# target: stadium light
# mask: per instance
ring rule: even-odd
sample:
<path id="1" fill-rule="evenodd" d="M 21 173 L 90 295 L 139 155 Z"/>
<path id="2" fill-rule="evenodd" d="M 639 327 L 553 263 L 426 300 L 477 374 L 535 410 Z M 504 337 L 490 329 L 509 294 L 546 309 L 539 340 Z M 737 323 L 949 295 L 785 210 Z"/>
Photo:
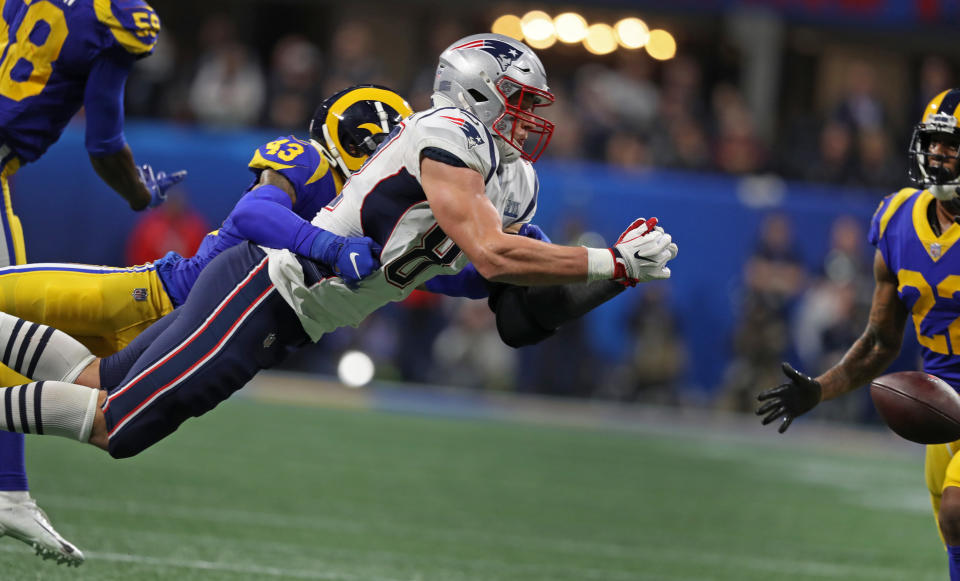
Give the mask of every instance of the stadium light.
<path id="1" fill-rule="evenodd" d="M 559 15 L 554 18 L 554 24 L 556 31 L 557 38 L 562 42 L 567 43 L 579 43 L 586 37 L 587 31 L 587 21 L 580 14 L 572 12 L 567 12 Z"/>
<path id="2" fill-rule="evenodd" d="M 657 29 L 650 32 L 649 40 L 645 48 L 652 58 L 659 60 L 667 60 L 675 57 L 677 46 L 674 37 L 667 31 L 661 29 Z"/>
<path id="3" fill-rule="evenodd" d="M 554 45 L 557 41 L 557 37 L 555 34 L 551 34 L 548 38 L 541 40 L 526 39 L 526 43 L 532 48 L 539 50 L 546 49 Z"/>
<path id="4" fill-rule="evenodd" d="M 501 34 L 519 40 L 523 40 L 523 33 L 521 25 L 521 19 L 517 16 L 512 14 L 509 14 L 498 17 L 494 22 L 491 28 L 491 32 Z"/>
<path id="5" fill-rule="evenodd" d="M 620 46 L 629 49 L 637 49 L 642 47 L 648 42 L 650 35 L 649 27 L 640 18 L 630 17 L 620 20 L 614 26 Z"/>
<path id="6" fill-rule="evenodd" d="M 529 41 L 537 42 L 546 40 L 555 35 L 555 28 L 552 20 L 546 12 L 535 10 L 527 13 L 521 18 L 521 27 L 524 37 Z"/>
<path id="7" fill-rule="evenodd" d="M 365 353 L 358 351 L 346 351 L 339 361 L 337 371 L 340 381 L 348 387 L 357 388 L 364 386 L 372 380 L 375 372 L 375 365 L 371 358 Z"/>
<path id="8" fill-rule="evenodd" d="M 583 39 L 583 44 L 587 51 L 593 54 L 602 55 L 608 54 L 616 50 L 618 44 L 616 39 L 614 30 L 610 25 L 603 23 L 596 23 L 588 27 L 587 36 Z"/>

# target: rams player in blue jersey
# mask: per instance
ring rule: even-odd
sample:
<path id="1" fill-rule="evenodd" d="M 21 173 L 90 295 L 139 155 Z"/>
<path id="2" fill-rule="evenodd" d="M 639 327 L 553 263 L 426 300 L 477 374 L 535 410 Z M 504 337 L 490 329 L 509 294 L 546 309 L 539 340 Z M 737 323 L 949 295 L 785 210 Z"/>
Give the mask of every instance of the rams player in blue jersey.
<path id="1" fill-rule="evenodd" d="M 0 11 L 0 186 L 2 190 L 0 214 L 0 266 L 26 262 L 21 224 L 13 211 L 9 179 L 22 165 L 36 161 L 58 139 L 68 122 L 84 106 L 86 114 L 86 146 L 92 165 L 100 177 L 136 210 L 161 203 L 167 188 L 181 179 L 184 173 L 156 173 L 148 166 L 137 167 L 123 136 L 123 87 L 133 62 L 152 53 L 160 30 L 159 18 L 143 0 L 5 0 Z M 29 496 L 23 458 L 23 441 L 18 435 L 0 433 L 0 534 L 16 537 L 33 545 L 41 555 L 78 565 L 83 555 L 57 534 Z M 23 379 L 4 368 L 0 372 L 0 385 L 15 385 Z"/>
<path id="2" fill-rule="evenodd" d="M 45 332 L 51 327 L 26 327 L 23 345 L 39 341 L 59 351 L 60 361 L 91 360 L 90 351 L 103 356 L 120 350 L 148 326 L 184 302 L 198 274 L 219 252 L 248 239 L 276 248 L 289 248 L 330 266 L 348 281 L 358 280 L 377 268 L 379 248 L 370 240 L 338 237 L 309 224 L 308 220 L 340 192 L 347 177 L 361 165 L 393 127 L 412 112 L 402 97 L 385 87 L 359 86 L 342 91 L 321 104 L 310 127 L 311 139 L 303 141 L 292 136 L 275 138 L 255 151 L 249 165 L 256 178 L 217 232 L 207 235 L 194 257 L 185 258 L 172 252 L 156 262 L 132 268 L 115 268 L 69 264 L 33 264 L 0 269 L 0 310 L 65 330 L 81 340 L 85 346 L 70 342 L 68 337 Z M 19 503 L 16 511 L 0 506 L 0 528 L 8 534 L 29 543 L 45 556 L 75 565 L 83 561 L 82 553 L 55 532 L 32 500 Z M 15 356 L 23 350 L 19 348 L 8 361 L 13 369 L 28 374 L 43 371 L 33 366 L 51 365 L 50 360 Z M 60 372 L 64 378 L 74 377 L 82 367 L 73 365 Z M 0 436 L 23 436 L 9 432 L 0 432 Z M 21 440 L 18 465 L 23 465 Z"/>
<path id="3" fill-rule="evenodd" d="M 883 199 L 872 220 L 868 239 L 876 248 L 874 263 L 875 288 L 868 326 L 838 364 L 814 379 L 782 364 L 789 382 L 761 393 L 758 412 L 765 425 L 782 418 L 779 432 L 784 432 L 795 418 L 816 406 L 820 401 L 831 399 L 863 386 L 882 373 L 898 355 L 907 319 L 912 319 L 921 348 L 924 370 L 943 379 L 960 390 L 960 305 L 960 133 L 960 89 L 951 89 L 936 96 L 928 105 L 914 131 L 910 147 L 910 178 L 919 188 L 906 188 Z M 951 581 L 960 581 L 960 456 L 954 455 L 960 442 L 926 446 L 925 476 L 940 531 L 948 550 Z"/>
<path id="4" fill-rule="evenodd" d="M 33 264 L 0 268 L 0 311 L 64 331 L 82 342 L 93 354 L 103 356 L 119 351 L 151 324 L 183 303 L 201 270 L 219 253 L 247 239 L 274 248 L 287 248 L 328 265 L 350 283 L 360 279 L 378 266 L 373 240 L 337 237 L 307 222 L 339 193 L 348 177 L 357 170 L 396 124 L 413 112 L 401 96 L 388 88 L 361 84 L 344 90 L 329 98 L 318 108 L 310 127 L 310 140 L 292 136 L 278 137 L 255 150 L 248 166 L 255 178 L 218 230 L 206 236 L 194 256 L 185 258 L 173 252 L 152 263 L 126 268 L 59 263 Z"/>

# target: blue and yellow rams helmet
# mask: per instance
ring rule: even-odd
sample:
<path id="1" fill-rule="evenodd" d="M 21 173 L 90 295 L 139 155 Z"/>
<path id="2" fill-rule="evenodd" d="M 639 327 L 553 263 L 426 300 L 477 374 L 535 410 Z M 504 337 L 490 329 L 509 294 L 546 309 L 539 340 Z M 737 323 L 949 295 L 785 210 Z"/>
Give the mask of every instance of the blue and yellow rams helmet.
<path id="1" fill-rule="evenodd" d="M 310 124 L 310 138 L 319 146 L 332 165 L 337 168 L 347 177 L 358 170 L 397 124 L 414 112 L 401 95 L 386 87 L 375 85 L 356 85 L 343 90 L 328 98 L 318 107 Z"/>
<path id="2" fill-rule="evenodd" d="M 957 170 L 960 165 L 960 156 L 955 147 L 941 148 L 938 154 L 931 151 L 931 143 L 937 140 L 955 146 L 960 145 L 960 89 L 949 89 L 937 95 L 926 107 L 919 123 L 915 126 L 909 148 L 909 177 L 919 187 L 925 188 L 939 199 L 946 201 L 960 197 L 960 177 Z M 947 163 L 952 159 L 957 161 L 951 169 Z"/>

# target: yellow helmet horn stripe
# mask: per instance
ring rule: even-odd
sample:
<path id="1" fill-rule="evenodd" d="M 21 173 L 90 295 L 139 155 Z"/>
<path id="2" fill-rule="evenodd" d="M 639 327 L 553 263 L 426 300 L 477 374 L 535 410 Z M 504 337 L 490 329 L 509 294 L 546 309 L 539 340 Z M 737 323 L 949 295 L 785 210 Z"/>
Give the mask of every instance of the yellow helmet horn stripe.
<path id="1" fill-rule="evenodd" d="M 380 101 L 391 107 L 400 114 L 403 119 L 414 113 L 403 97 L 392 91 L 375 87 L 363 87 L 347 92 L 330 107 L 325 123 L 329 130 L 331 136 L 338 136 L 339 121 L 346 110 L 355 103 L 366 100 Z M 356 171 L 363 163 L 366 157 L 354 157 L 347 152 L 336 139 L 335 145 L 350 171 Z M 381 127 L 371 133 L 383 132 Z M 361 125 L 362 128 L 368 128 L 369 123 Z"/>
<path id="2" fill-rule="evenodd" d="M 358 128 L 367 130 L 373 135 L 383 133 L 384 129 L 378 125 L 374 123 L 363 123 L 358 126 Z"/>
<path id="3" fill-rule="evenodd" d="M 925 110 L 921 120 L 922 124 L 928 122 L 928 118 L 933 115 L 940 114 L 945 114 L 957 117 L 958 109 L 960 109 L 960 90 L 956 89 L 949 89 L 942 92 L 933 98 Z"/>

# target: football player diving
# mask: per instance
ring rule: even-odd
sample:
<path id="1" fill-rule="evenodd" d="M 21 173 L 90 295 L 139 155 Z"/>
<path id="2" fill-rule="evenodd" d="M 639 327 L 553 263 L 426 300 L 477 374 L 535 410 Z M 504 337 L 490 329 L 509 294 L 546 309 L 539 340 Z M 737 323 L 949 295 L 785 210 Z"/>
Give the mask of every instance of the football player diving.
<path id="1" fill-rule="evenodd" d="M 788 382 L 758 394 L 762 403 L 757 410 L 764 426 L 782 417 L 779 432 L 784 432 L 795 418 L 811 410 L 822 401 L 832 399 L 867 384 L 882 373 L 899 354 L 908 317 L 912 318 L 922 355 L 924 371 L 942 378 L 956 389 L 960 389 L 960 335 L 954 331 L 960 310 L 960 215 L 960 89 L 948 89 L 930 101 L 913 133 L 909 149 L 909 177 L 917 187 L 904 189 L 883 199 L 872 219 L 868 238 L 876 248 L 874 263 L 875 288 L 867 327 L 838 363 L 814 379 L 783 363 Z M 925 477 L 939 529 L 948 552 L 951 581 L 960 581 L 960 456 L 955 456 L 958 442 L 926 446 Z"/>
<path id="2" fill-rule="evenodd" d="M 388 302 L 401 300 L 420 285 L 438 276 L 459 277 L 469 261 L 481 278 L 501 284 L 556 288 L 593 282 L 604 288 L 580 294 L 557 290 L 548 308 L 571 314 L 616 286 L 669 278 L 668 262 L 677 254 L 676 244 L 653 220 L 636 219 L 611 248 L 567 247 L 509 233 L 530 221 L 536 193 L 535 181 L 508 183 L 500 180 L 509 171 L 534 173 L 526 160 L 535 160 L 548 141 L 554 127 L 534 110 L 553 101 L 541 61 L 528 46 L 499 34 L 481 34 L 462 39 L 442 53 L 434 86 L 434 107 L 403 120 L 345 185 L 342 193 L 312 219 L 312 224 L 339 236 L 368 237 L 381 247 L 381 267 L 352 286 L 321 263 L 290 251 L 243 243 L 219 253 L 200 274 L 184 305 L 155 323 L 119 353 L 86 367 L 73 384 L 57 379 L 57 364 L 46 366 L 47 351 L 31 342 L 26 350 L 39 358 L 34 383 L 0 390 L 0 429 L 56 435 L 94 444 L 118 459 L 136 455 L 176 430 L 186 419 L 207 413 L 261 370 L 279 363 L 292 350 L 338 327 L 359 324 L 366 316 Z M 509 310 L 513 321 L 500 327 L 501 333 L 523 338 L 544 331 L 536 315 L 544 297 L 521 292 L 515 302 L 491 301 L 498 314 Z M 0 352 L 21 334 L 12 330 L 27 323 L 5 316 L 0 328 Z M 109 359 L 129 360 L 128 353 L 136 354 L 117 382 L 100 373 Z M 511 163 L 521 159 L 526 163 L 510 169 Z M 53 373 L 41 378 L 40 368 Z"/>
<path id="3" fill-rule="evenodd" d="M 21 166 L 38 160 L 59 137 L 73 116 L 84 107 L 86 124 L 85 144 L 92 166 L 101 179 L 124 198 L 135 211 L 155 206 L 164 200 L 166 190 L 183 178 L 186 172 L 155 173 L 149 165 L 136 166 L 123 134 L 123 95 L 125 81 L 135 61 L 152 54 L 160 31 L 160 20 L 151 7 L 141 0 L 81 0 L 65 2 L 32 2 L 28 0 L 7 0 L 0 15 L 0 42 L 4 47 L 0 69 L 0 235 L 0 266 L 26 263 L 23 229 L 13 210 L 10 178 Z M 24 442 L 20 435 L 4 433 L 0 435 L 0 534 L 13 537 L 32 545 L 40 556 L 76 566 L 83 562 L 83 554 L 58 534 L 29 494 L 24 461 Z M 25 379 L 3 367 L 0 371 L 0 385 L 17 385 Z"/>
<path id="4" fill-rule="evenodd" d="M 354 239 L 333 235 L 306 222 L 339 192 L 345 181 L 401 119 L 413 113 L 402 97 L 387 88 L 360 85 L 340 92 L 321 104 L 311 125 L 309 141 L 290 136 L 276 139 L 257 149 L 248 165 L 256 178 L 218 230 L 206 236 L 196 254 L 186 259 L 173 252 L 154 262 L 126 269 L 74 264 L 33 264 L 0 268 L 0 309 L 41 324 L 26 329 L 18 348 L 5 359 L 11 367 L 27 375 L 36 372 L 31 366 L 45 363 L 27 352 L 30 344 L 46 343 L 54 353 L 77 369 L 61 369 L 61 377 L 69 381 L 94 354 L 108 355 L 121 349 L 146 328 L 184 302 L 198 274 L 215 255 L 247 238 L 277 248 L 288 248 L 316 259 L 353 283 L 379 266 L 376 245 L 369 239 Z M 26 534 L 7 527 L 5 532 L 52 553 L 53 540 L 45 544 L 39 534 Z M 80 339 L 82 345 L 62 334 L 53 334 L 50 324 Z M 82 554 L 70 544 L 71 563 L 79 564 Z M 0 527 L 5 522 L 0 504 Z"/>
<path id="5" fill-rule="evenodd" d="M 309 139 L 303 140 L 293 136 L 279 137 L 256 149 L 248 165 L 255 178 L 218 229 L 206 236 L 193 256 L 185 258 L 172 251 L 152 263 L 124 268 L 62 263 L 41 263 L 0 269 L 0 311 L 64 331 L 84 344 L 93 354 L 103 356 L 117 352 L 154 322 L 184 303 L 200 271 L 220 252 L 247 239 L 272 248 L 286 248 L 327 265 L 351 284 L 378 268 L 378 247 L 371 239 L 338 237 L 307 222 L 338 194 L 349 177 L 386 136 L 412 110 L 400 95 L 385 87 L 362 85 L 345 89 L 325 100 L 318 108 L 310 124 Z"/>

